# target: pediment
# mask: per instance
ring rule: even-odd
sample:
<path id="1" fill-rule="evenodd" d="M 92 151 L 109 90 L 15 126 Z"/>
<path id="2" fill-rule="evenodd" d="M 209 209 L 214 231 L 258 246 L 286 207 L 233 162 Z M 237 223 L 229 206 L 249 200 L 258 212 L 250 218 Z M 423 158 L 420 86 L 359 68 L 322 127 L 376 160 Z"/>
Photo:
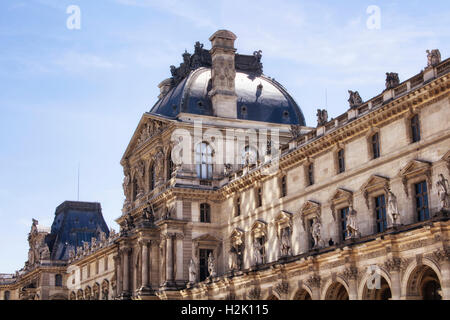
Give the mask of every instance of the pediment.
<path id="1" fill-rule="evenodd" d="M 213 236 L 209 234 L 205 234 L 193 239 L 192 241 L 195 242 L 220 242 L 221 240 L 216 237 Z"/>
<path id="2" fill-rule="evenodd" d="M 320 212 L 321 205 L 317 202 L 311 200 L 307 200 L 301 208 L 300 211 L 303 214 L 308 214 L 312 212 Z"/>
<path id="3" fill-rule="evenodd" d="M 283 210 L 279 212 L 275 218 L 276 223 L 277 222 L 290 221 L 292 218 L 293 214 L 287 211 Z"/>
<path id="4" fill-rule="evenodd" d="M 162 136 L 160 134 L 169 126 L 172 121 L 149 113 L 145 113 L 141 118 L 136 129 L 132 137 L 122 158 L 121 163 L 133 153 L 137 149 L 145 144 L 153 138 Z M 162 147 L 162 141 L 161 144 Z"/>
<path id="5" fill-rule="evenodd" d="M 409 177 L 424 173 L 425 172 L 431 169 L 431 163 L 427 161 L 415 159 L 411 161 L 400 170 L 399 175 L 402 177 Z"/>
<path id="6" fill-rule="evenodd" d="M 441 159 L 442 160 L 448 162 L 450 162 L 450 150 L 446 152 Z"/>
<path id="7" fill-rule="evenodd" d="M 361 191 L 366 192 L 370 192 L 374 190 L 383 189 L 389 186 L 389 178 L 378 175 L 372 175 L 365 184 L 361 187 Z"/>
<path id="8" fill-rule="evenodd" d="M 253 236 L 253 237 L 258 238 L 262 236 L 266 236 L 267 232 L 267 223 L 261 220 L 258 220 L 254 222 L 251 228 L 251 232 Z"/>
<path id="9" fill-rule="evenodd" d="M 353 199 L 353 192 L 345 189 L 343 188 L 338 188 L 330 199 L 330 202 L 339 202 L 343 200 Z"/>

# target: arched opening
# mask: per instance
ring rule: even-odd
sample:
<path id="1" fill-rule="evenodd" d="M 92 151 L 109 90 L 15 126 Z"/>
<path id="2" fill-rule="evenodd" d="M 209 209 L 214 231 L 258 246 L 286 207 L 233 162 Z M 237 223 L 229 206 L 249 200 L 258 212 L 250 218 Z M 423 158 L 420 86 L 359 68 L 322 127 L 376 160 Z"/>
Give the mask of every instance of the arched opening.
<path id="1" fill-rule="evenodd" d="M 364 291 L 362 299 L 365 300 L 389 300 L 393 297 L 392 296 L 391 290 L 388 283 L 384 277 L 380 275 L 380 278 L 379 287 L 376 282 L 373 289 L 368 289 L 367 282 L 364 287 Z"/>
<path id="2" fill-rule="evenodd" d="M 338 282 L 335 282 L 329 287 L 325 296 L 325 300 L 349 300 L 349 296 L 347 291 L 345 287 L 342 283 Z"/>
<path id="3" fill-rule="evenodd" d="M 417 266 L 411 274 L 408 280 L 407 293 L 407 299 L 432 300 L 442 300 L 442 291 L 440 281 L 438 276 L 434 270 L 430 267 L 426 265 L 420 265 L 422 266 Z"/>
<path id="4" fill-rule="evenodd" d="M 302 289 L 298 290 L 294 297 L 294 300 L 312 300 L 311 296 L 307 290 L 305 289 Z"/>

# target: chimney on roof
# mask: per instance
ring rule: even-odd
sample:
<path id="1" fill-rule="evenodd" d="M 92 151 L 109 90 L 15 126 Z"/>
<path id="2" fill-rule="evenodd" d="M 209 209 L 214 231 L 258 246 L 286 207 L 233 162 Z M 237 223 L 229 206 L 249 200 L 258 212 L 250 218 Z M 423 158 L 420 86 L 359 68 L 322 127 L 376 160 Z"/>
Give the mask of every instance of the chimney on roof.
<path id="1" fill-rule="evenodd" d="M 234 42 L 237 38 L 231 31 L 225 30 L 218 30 L 208 39 L 212 42 L 212 47 L 210 51 L 212 60 L 212 69 L 211 73 L 212 85 L 212 89 L 210 92 L 210 96 L 212 103 L 214 115 L 219 117 L 230 118 L 237 118 L 237 96 L 235 92 L 235 77 L 236 73 L 235 66 L 235 53 Z"/>

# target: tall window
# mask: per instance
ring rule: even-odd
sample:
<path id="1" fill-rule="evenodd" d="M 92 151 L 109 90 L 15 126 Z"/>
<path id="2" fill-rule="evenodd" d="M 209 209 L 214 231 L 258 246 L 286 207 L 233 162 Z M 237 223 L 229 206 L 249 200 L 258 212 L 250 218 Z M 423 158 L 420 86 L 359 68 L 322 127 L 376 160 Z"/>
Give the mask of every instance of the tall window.
<path id="1" fill-rule="evenodd" d="M 338 160 L 338 173 L 341 173 L 345 171 L 345 164 L 344 149 L 340 149 L 337 154 Z"/>
<path id="2" fill-rule="evenodd" d="M 281 179 L 281 197 L 285 197 L 287 194 L 287 179 L 286 175 L 283 175 Z"/>
<path id="3" fill-rule="evenodd" d="M 340 214 L 340 220 L 341 232 L 341 236 L 342 240 L 344 240 L 346 239 L 348 235 L 347 228 L 347 218 L 349 213 L 349 209 L 350 208 L 346 207 L 339 210 Z"/>
<path id="4" fill-rule="evenodd" d="M 108 269 L 108 259 L 107 255 L 104 259 L 104 271 L 107 271 Z"/>
<path id="5" fill-rule="evenodd" d="M 427 186 L 426 181 L 421 181 L 423 182 L 416 183 L 415 186 L 416 211 L 417 213 L 418 221 L 423 221 L 429 219 L 429 212 L 428 201 Z"/>
<path id="6" fill-rule="evenodd" d="M 378 133 L 374 133 L 376 134 L 372 135 L 371 142 L 372 147 L 372 151 L 373 159 L 379 158 L 380 156 L 380 148 L 379 135 Z"/>
<path id="7" fill-rule="evenodd" d="M 197 145 L 196 150 L 196 162 L 197 174 L 198 178 L 203 179 L 211 179 L 213 170 L 212 159 L 212 149 L 210 145 L 206 142 L 202 142 Z"/>
<path id="8" fill-rule="evenodd" d="M 213 251 L 209 249 L 199 249 L 199 280 L 202 281 L 206 279 L 209 275 L 208 266 L 208 257 L 211 252 L 212 255 Z"/>
<path id="9" fill-rule="evenodd" d="M 200 220 L 201 222 L 210 223 L 210 205 L 207 203 L 201 203 L 200 206 Z"/>
<path id="10" fill-rule="evenodd" d="M 307 168 L 308 184 L 310 186 L 314 184 L 314 164 L 312 163 L 310 163 Z"/>
<path id="11" fill-rule="evenodd" d="M 419 118 L 417 114 L 413 116 L 410 121 L 411 128 L 411 132 L 412 142 L 416 142 L 420 141 L 421 137 L 420 130 Z"/>
<path id="12" fill-rule="evenodd" d="M 172 173 L 174 168 L 174 164 L 172 160 L 171 152 L 169 150 L 167 157 L 167 180 L 170 180 L 172 176 Z"/>
<path id="13" fill-rule="evenodd" d="M 55 286 L 57 287 L 61 287 L 62 285 L 62 275 L 60 274 L 56 274 L 55 277 Z"/>
<path id="14" fill-rule="evenodd" d="M 4 300 L 10 300 L 10 291 L 5 291 L 4 294 Z"/>
<path id="15" fill-rule="evenodd" d="M 387 228 L 386 211 L 385 196 L 383 195 L 379 195 L 381 196 L 375 197 L 375 212 L 376 218 L 377 232 L 384 232 Z"/>
<path id="16" fill-rule="evenodd" d="M 235 209 L 235 216 L 240 216 L 241 212 L 241 200 L 239 196 L 236 200 Z"/>
<path id="17" fill-rule="evenodd" d="M 262 205 L 262 188 L 260 187 L 259 186 L 256 190 L 256 207 L 261 207 Z"/>

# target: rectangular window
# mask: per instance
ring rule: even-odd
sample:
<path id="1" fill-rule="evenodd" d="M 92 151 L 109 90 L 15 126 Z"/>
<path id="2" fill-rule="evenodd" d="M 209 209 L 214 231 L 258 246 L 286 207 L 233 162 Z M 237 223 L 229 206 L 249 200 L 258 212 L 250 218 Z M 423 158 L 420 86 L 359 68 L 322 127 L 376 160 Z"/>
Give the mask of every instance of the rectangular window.
<path id="1" fill-rule="evenodd" d="M 261 207 L 262 205 L 262 189 L 260 186 L 258 189 L 257 187 L 256 202 L 256 207 Z"/>
<path id="2" fill-rule="evenodd" d="M 241 212 L 241 203 L 240 198 L 239 196 L 236 200 L 235 216 L 240 216 Z"/>
<path id="3" fill-rule="evenodd" d="M 347 226 L 347 219 L 349 212 L 349 208 L 347 207 L 339 210 L 340 214 L 340 221 L 341 233 L 341 237 L 343 241 L 348 237 Z"/>
<path id="4" fill-rule="evenodd" d="M 375 212 L 376 218 L 377 232 L 384 232 L 387 228 L 386 211 L 385 196 L 384 194 L 377 197 L 375 197 Z"/>
<path id="5" fill-rule="evenodd" d="M 337 154 L 338 158 L 338 173 L 341 173 L 345 171 L 345 162 L 344 153 L 344 149 L 340 149 Z"/>
<path id="6" fill-rule="evenodd" d="M 310 163 L 308 166 L 308 184 L 309 186 L 314 184 L 314 167 L 313 163 Z"/>
<path id="7" fill-rule="evenodd" d="M 287 180 L 286 176 L 283 176 L 281 180 L 281 197 L 285 197 L 287 194 Z"/>
<path id="8" fill-rule="evenodd" d="M 373 159 L 379 158 L 380 156 L 380 150 L 379 135 L 380 134 L 376 133 L 372 136 L 372 151 Z"/>
<path id="9" fill-rule="evenodd" d="M 211 252 L 212 255 L 213 251 L 209 249 L 199 249 L 199 273 L 200 271 L 199 277 L 200 281 L 204 281 L 209 275 L 208 266 L 208 257 Z"/>
<path id="10" fill-rule="evenodd" d="M 415 142 L 421 141 L 420 140 L 421 138 L 419 120 L 418 115 L 416 115 L 411 118 L 411 135 L 413 144 Z"/>
<path id="11" fill-rule="evenodd" d="M 428 195 L 427 192 L 427 185 L 426 181 L 421 181 L 423 182 L 416 183 L 415 186 L 416 211 L 417 213 L 418 221 L 423 221 L 429 219 Z"/>

